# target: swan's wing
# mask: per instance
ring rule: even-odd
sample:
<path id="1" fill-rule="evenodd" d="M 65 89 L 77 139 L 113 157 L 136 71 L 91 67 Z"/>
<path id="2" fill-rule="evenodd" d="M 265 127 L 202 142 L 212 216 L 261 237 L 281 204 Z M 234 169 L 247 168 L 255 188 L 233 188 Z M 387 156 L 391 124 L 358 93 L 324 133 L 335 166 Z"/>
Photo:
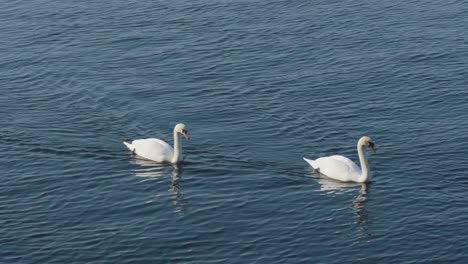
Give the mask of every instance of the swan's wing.
<path id="1" fill-rule="evenodd" d="M 339 155 L 332 155 L 334 156 L 330 156 L 330 158 L 333 158 L 344 163 L 353 171 L 358 171 L 360 175 L 360 173 L 361 169 L 351 160 L 349 158 Z"/>
<path id="2" fill-rule="evenodd" d="M 353 162 L 347 158 L 343 156 L 335 155 L 336 156 L 323 157 L 316 160 L 317 165 L 318 163 L 320 173 L 332 178 L 342 181 L 356 181 L 359 176 L 361 172 L 360 168 Z"/>
<path id="3" fill-rule="evenodd" d="M 154 138 L 149 138 L 147 139 L 139 139 L 132 142 L 134 149 L 135 154 L 144 158 L 159 162 L 171 161 L 173 156 L 173 148 L 169 144 L 162 140 Z"/>

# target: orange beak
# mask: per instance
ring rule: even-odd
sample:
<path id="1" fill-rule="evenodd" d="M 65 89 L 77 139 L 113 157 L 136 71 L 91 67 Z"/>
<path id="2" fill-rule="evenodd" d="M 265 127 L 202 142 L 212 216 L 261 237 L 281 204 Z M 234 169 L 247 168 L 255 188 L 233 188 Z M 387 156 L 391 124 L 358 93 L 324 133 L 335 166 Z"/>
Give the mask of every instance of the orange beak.
<path id="1" fill-rule="evenodd" d="M 182 134 L 187 140 L 189 140 L 189 136 L 187 131 L 183 131 Z"/>
<path id="2" fill-rule="evenodd" d="M 373 142 L 369 142 L 368 146 L 372 153 L 375 154 L 376 154 L 375 147 L 374 143 Z"/>

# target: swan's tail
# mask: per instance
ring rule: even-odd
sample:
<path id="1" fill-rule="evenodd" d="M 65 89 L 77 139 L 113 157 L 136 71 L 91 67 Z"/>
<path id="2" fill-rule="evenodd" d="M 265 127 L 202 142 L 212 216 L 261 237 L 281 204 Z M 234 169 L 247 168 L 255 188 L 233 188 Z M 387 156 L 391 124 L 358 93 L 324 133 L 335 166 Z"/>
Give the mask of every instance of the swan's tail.
<path id="1" fill-rule="evenodd" d="M 125 142 L 123 142 L 130 151 L 134 152 L 135 148 L 133 145 L 129 143 L 124 141 Z"/>
<path id="2" fill-rule="evenodd" d="M 304 160 L 312 166 L 314 170 L 319 170 L 319 167 L 316 161 L 315 160 L 311 160 L 304 157 L 303 158 Z"/>

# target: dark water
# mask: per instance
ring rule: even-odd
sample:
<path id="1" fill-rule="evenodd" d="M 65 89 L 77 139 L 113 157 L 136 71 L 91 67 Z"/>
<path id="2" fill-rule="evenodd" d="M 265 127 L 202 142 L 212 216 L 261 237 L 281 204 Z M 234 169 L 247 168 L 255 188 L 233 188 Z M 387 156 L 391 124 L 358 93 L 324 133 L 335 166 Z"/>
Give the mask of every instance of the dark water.
<path id="1" fill-rule="evenodd" d="M 466 70 L 468 54 L 466 19 L 468 12 L 466 1 L 191 1 L 4 1 L 0 6 L 0 133 L 2 178 L 0 185 L 0 263 L 383 263 L 466 263 L 468 259 L 468 158 L 468 90 Z M 370 135 L 377 144 L 378 154 L 369 158 L 374 177 L 370 185 L 346 184 L 319 178 L 301 158 L 343 153 L 357 162 L 355 144 L 361 135 Z M 192 139 L 184 142 L 185 163 L 177 167 L 138 160 L 126 151 L 121 141 L 156 136 L 172 143 L 172 127 L 178 122 L 185 122 Z"/>

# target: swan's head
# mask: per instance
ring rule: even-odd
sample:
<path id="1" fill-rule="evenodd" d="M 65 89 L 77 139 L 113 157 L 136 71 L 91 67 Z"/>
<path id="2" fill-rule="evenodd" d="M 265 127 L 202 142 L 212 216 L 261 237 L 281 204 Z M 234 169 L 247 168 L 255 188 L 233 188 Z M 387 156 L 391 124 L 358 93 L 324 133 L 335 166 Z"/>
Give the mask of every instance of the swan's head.
<path id="1" fill-rule="evenodd" d="M 174 131 L 181 134 L 187 139 L 189 139 L 189 136 L 185 125 L 181 123 L 180 123 L 175 126 Z"/>
<path id="2" fill-rule="evenodd" d="M 359 140 L 358 145 L 361 146 L 367 146 L 369 148 L 371 152 L 375 154 L 376 153 L 375 149 L 375 145 L 370 137 L 366 136 L 364 136 Z"/>

